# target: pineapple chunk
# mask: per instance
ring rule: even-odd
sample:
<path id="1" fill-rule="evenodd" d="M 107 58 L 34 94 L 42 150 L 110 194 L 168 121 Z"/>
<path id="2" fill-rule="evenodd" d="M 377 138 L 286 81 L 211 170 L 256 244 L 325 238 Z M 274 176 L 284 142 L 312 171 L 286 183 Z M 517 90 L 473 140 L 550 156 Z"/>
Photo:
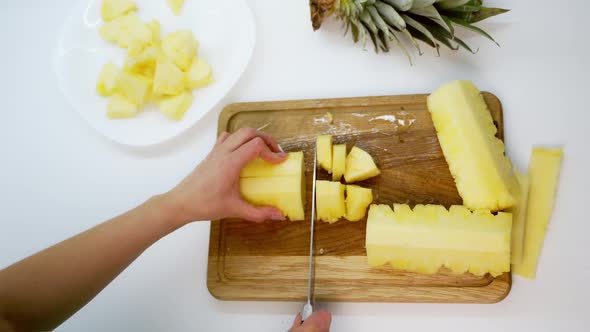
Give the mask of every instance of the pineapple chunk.
<path id="1" fill-rule="evenodd" d="M 316 181 L 316 197 L 317 219 L 330 223 L 334 223 L 346 215 L 345 194 L 345 190 L 346 186 L 338 182 L 322 181 Z"/>
<path id="2" fill-rule="evenodd" d="M 349 183 L 365 180 L 380 174 L 380 171 L 377 167 L 372 157 L 368 153 L 361 149 L 355 146 L 351 150 L 346 159 L 346 169 L 344 175 L 346 182 Z"/>
<path id="3" fill-rule="evenodd" d="M 155 74 L 155 70 L 157 62 L 160 56 L 157 48 L 153 47 L 149 47 L 144 50 L 137 56 L 127 58 L 125 65 L 125 70 L 131 73 L 144 76 L 145 77 L 153 80 Z"/>
<path id="4" fill-rule="evenodd" d="M 511 247 L 511 264 L 516 265 L 521 264 L 522 260 L 524 237 L 528 198 L 529 188 L 529 177 L 525 174 L 515 171 L 516 178 L 519 184 L 519 190 L 520 196 L 518 201 L 515 206 L 506 211 L 513 214 L 513 219 Z"/>
<path id="5" fill-rule="evenodd" d="M 283 162 L 279 164 L 274 164 L 267 162 L 261 158 L 257 158 L 247 164 L 241 171 L 240 177 L 244 178 L 251 177 L 277 177 L 300 176 L 304 171 L 303 151 L 298 152 L 291 152 Z"/>
<path id="6" fill-rule="evenodd" d="M 136 116 L 138 112 L 138 106 L 123 96 L 119 95 L 114 95 L 110 98 L 107 110 L 107 116 L 112 119 L 116 119 L 129 118 Z"/>
<path id="7" fill-rule="evenodd" d="M 126 72 L 122 72 L 118 77 L 116 90 L 121 93 L 131 102 L 138 106 L 142 104 L 146 98 L 150 90 L 151 86 L 151 81 L 148 79 L 142 76 Z"/>
<path id="8" fill-rule="evenodd" d="M 530 279 L 535 278 L 538 261 L 541 251 L 546 231 L 553 209 L 558 184 L 561 162 L 563 155 L 563 151 L 561 148 L 557 149 L 534 148 L 532 154 L 529 167 L 530 185 L 525 229 L 524 248 L 522 263 L 513 266 L 514 273 Z"/>
<path id="9" fill-rule="evenodd" d="M 187 71 L 190 67 L 194 58 L 197 55 L 197 51 L 199 44 L 194 37 L 192 31 L 188 30 L 178 30 L 180 31 L 173 32 L 165 36 L 162 40 L 162 49 L 165 55 L 171 59 L 178 67 L 184 71 Z"/>
<path id="10" fill-rule="evenodd" d="M 124 16 L 119 17 L 111 21 L 106 23 L 100 28 L 99 32 L 102 37 L 108 41 L 116 43 L 121 47 L 125 48 L 129 48 L 129 52 L 134 55 L 140 53 L 143 49 L 151 44 L 152 38 L 152 33 L 148 26 L 142 22 L 138 16 L 132 13 Z"/>
<path id="11" fill-rule="evenodd" d="M 364 188 L 359 186 L 353 185 L 346 185 L 346 208 L 347 210 L 346 215 L 346 219 L 350 221 L 358 221 L 365 217 L 367 208 L 373 201 L 372 190 L 368 188 Z"/>
<path id="12" fill-rule="evenodd" d="M 301 190 L 301 179 L 297 177 L 259 177 L 255 178 L 240 178 L 240 190 L 242 197 L 250 203 L 259 206 L 272 206 L 281 210 L 286 217 L 293 221 L 303 220 L 305 217 L 303 203 L 303 197 L 304 193 Z"/>
<path id="13" fill-rule="evenodd" d="M 161 26 L 159 21 L 155 19 L 154 19 L 149 22 L 145 24 L 150 30 L 152 34 L 152 44 L 157 46 L 160 42 L 161 38 Z"/>
<path id="14" fill-rule="evenodd" d="M 337 144 L 333 145 L 332 168 L 332 181 L 339 181 L 344 174 L 346 167 L 346 144 Z"/>
<path id="15" fill-rule="evenodd" d="M 316 145 L 317 155 L 317 161 L 318 165 L 331 174 L 332 172 L 332 149 L 333 139 L 331 135 L 322 135 L 317 137 Z"/>
<path id="16" fill-rule="evenodd" d="M 211 68 L 203 59 L 199 58 L 195 58 L 192 63 L 187 73 L 188 86 L 192 89 L 194 89 L 207 86 L 213 82 L 213 78 Z"/>
<path id="17" fill-rule="evenodd" d="M 182 9 L 185 0 L 167 0 L 167 2 L 169 6 L 175 15 L 178 16 L 181 14 Z"/>
<path id="18" fill-rule="evenodd" d="M 174 64 L 166 61 L 158 61 L 154 77 L 153 86 L 153 92 L 158 94 L 173 95 L 178 95 L 184 92 L 186 85 L 184 73 Z"/>
<path id="19" fill-rule="evenodd" d="M 454 81 L 444 85 L 428 97 L 428 105 L 441 147 L 457 186 L 458 191 L 463 200 L 464 205 L 474 210 L 481 209 L 496 211 L 511 207 L 516 203 L 517 181 L 513 173 L 511 162 L 504 154 L 504 143 L 494 135 L 497 131 L 487 106 L 480 92 L 471 81 Z"/>
<path id="20" fill-rule="evenodd" d="M 372 205 L 369 210 L 366 234 L 366 246 L 369 265 L 375 267 L 389 263 L 395 268 L 414 272 L 431 274 L 437 272 L 441 266 L 445 266 L 455 273 L 470 272 L 475 275 L 483 275 L 487 273 L 496 276 L 510 270 L 510 239 L 512 214 L 500 212 L 495 216 L 488 211 L 480 210 L 473 212 L 462 206 L 453 206 L 448 212 L 443 206 L 429 205 L 416 205 L 413 210 L 406 204 L 394 204 L 394 211 L 388 205 Z"/>
<path id="21" fill-rule="evenodd" d="M 135 4 L 132 0 L 104 0 L 102 4 L 102 17 L 105 22 L 110 21 L 116 18 L 127 14 L 133 12 L 137 10 L 137 6 Z"/>
<path id="22" fill-rule="evenodd" d="M 158 103 L 161 114 L 162 113 L 171 119 L 176 120 L 181 120 L 186 112 L 190 107 L 192 105 L 193 99 L 192 93 L 188 92 L 184 92 L 183 94 L 176 96 L 166 97 L 161 99 Z"/>
<path id="23" fill-rule="evenodd" d="M 114 94 L 117 82 L 117 78 L 119 74 L 119 69 L 113 62 L 109 62 L 104 65 L 100 73 L 96 88 L 98 93 L 103 96 L 110 96 Z"/>

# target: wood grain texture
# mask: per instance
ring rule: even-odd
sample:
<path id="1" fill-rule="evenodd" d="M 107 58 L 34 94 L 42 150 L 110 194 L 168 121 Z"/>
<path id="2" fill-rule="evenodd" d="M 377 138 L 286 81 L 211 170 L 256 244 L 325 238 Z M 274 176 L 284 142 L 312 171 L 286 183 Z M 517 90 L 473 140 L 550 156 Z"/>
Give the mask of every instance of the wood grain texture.
<path id="1" fill-rule="evenodd" d="M 229 104 L 219 116 L 218 133 L 225 131 L 233 132 L 242 127 L 254 127 L 274 136 L 286 151 L 304 150 L 305 156 L 308 206 L 311 198 L 314 137 L 320 134 L 333 134 L 335 143 L 347 143 L 349 151 L 355 144 L 371 154 L 382 172 L 380 176 L 358 183 L 363 186 L 373 188 L 375 203 L 442 204 L 448 206 L 462 203 L 442 152 L 426 104 L 426 95 L 393 96 Z M 314 247 L 316 251 L 315 297 L 317 301 L 471 303 L 493 303 L 501 300 L 510 292 L 511 278 L 510 273 L 494 278 L 489 275 L 479 277 L 469 274 L 455 275 L 444 269 L 433 275 L 424 275 L 395 270 L 388 266 L 376 269 L 368 267 L 365 246 L 366 219 L 356 222 L 340 221 L 334 224 L 316 222 Z M 221 300 L 277 300 L 300 301 L 306 300 L 310 228 L 310 209 L 306 207 L 306 221 L 267 222 L 258 226 L 241 220 L 224 220 L 212 221 L 211 228 L 207 284 L 212 295 Z M 483 93 L 498 129 L 498 137 L 503 138 L 502 108 L 499 99 L 490 93 Z M 318 179 L 331 179 L 327 172 L 318 172 Z M 326 111 L 333 113 L 334 123 L 327 122 Z"/>

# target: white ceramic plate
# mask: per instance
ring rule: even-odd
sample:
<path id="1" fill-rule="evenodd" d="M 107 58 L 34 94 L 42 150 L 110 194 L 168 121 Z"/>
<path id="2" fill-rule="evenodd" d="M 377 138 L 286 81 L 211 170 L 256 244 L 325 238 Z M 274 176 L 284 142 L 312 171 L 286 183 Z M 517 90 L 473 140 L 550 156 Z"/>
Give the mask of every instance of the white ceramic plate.
<path id="1" fill-rule="evenodd" d="M 53 62 L 59 80 L 60 88 L 71 105 L 90 125 L 107 138 L 125 145 L 146 146 L 160 143 L 181 133 L 193 125 L 215 106 L 229 91 L 244 71 L 252 55 L 256 37 L 254 20 L 251 12 L 244 0 L 187 0 L 181 16 L 174 16 L 166 4 L 166 0 L 136 0 L 139 9 L 138 14 L 144 21 L 154 18 L 160 21 L 163 35 L 179 29 L 191 29 L 200 43 L 199 54 L 211 64 L 215 79 L 214 84 L 194 91 L 194 103 L 180 122 L 170 120 L 158 112 L 155 107 L 149 106 L 136 118 L 121 120 L 109 120 L 105 114 L 108 99 L 97 95 L 95 88 L 97 78 L 103 64 L 110 60 L 122 66 L 126 54 L 125 50 L 103 40 L 99 35 L 98 30 L 103 23 L 100 14 L 101 0 L 80 1 L 72 11 L 65 23 L 56 47 Z"/>

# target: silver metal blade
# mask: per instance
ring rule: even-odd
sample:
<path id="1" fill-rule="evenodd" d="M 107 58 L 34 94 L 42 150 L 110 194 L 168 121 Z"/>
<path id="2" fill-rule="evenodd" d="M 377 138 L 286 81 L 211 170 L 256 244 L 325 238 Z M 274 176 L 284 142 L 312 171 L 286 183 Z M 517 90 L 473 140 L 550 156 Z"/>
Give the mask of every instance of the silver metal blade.
<path id="1" fill-rule="evenodd" d="M 314 156 L 312 186 L 311 214 L 310 239 L 309 267 L 308 284 L 308 293 L 307 302 L 304 307 L 301 314 L 304 321 L 312 314 L 313 310 L 314 281 L 315 277 L 314 246 L 314 228 L 316 216 L 315 213 L 316 203 L 316 189 L 317 167 L 317 145 L 314 151 Z"/>

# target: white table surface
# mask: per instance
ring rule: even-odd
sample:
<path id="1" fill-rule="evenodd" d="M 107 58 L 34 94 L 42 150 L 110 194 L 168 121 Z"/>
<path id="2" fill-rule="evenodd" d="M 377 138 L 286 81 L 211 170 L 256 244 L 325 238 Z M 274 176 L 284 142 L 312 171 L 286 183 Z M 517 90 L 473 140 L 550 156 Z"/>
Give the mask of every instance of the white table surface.
<path id="1" fill-rule="evenodd" d="M 482 89 L 498 94 L 504 105 L 507 148 L 516 165 L 526 167 L 533 144 L 565 145 L 565 153 L 558 200 L 545 243 L 536 281 L 515 278 L 509 298 L 496 305 L 375 304 L 335 303 L 319 305 L 334 312 L 333 331 L 422 331 L 439 330 L 508 331 L 526 330 L 547 331 L 590 331 L 590 318 L 588 306 L 590 270 L 589 249 L 590 221 L 587 216 L 590 160 L 587 146 L 590 135 L 590 111 L 587 101 L 590 67 L 586 20 L 590 3 L 580 0 L 556 7 L 554 1 L 487 1 L 493 5 L 511 7 L 513 11 L 483 24 L 501 44 L 501 48 L 465 32 L 462 36 L 481 50 L 475 56 L 462 51 L 453 55 L 446 51 L 437 59 L 430 50 L 410 67 L 401 53 L 375 55 L 352 46 L 348 37 L 343 39 L 335 23 L 314 34 L 309 24 L 307 0 L 249 0 L 257 21 L 258 43 L 249 69 L 223 102 L 359 96 L 428 92 L 451 79 L 471 79 Z M 173 186 L 203 158 L 214 141 L 219 108 L 214 110 L 192 129 L 174 141 L 154 148 L 130 149 L 113 144 L 96 134 L 68 105 L 59 90 L 50 60 L 60 26 L 75 0 L 5 0 L 0 5 L 0 105 L 2 109 L 0 121 L 0 207 L 0 268 L 112 217 Z M 206 277 L 209 225 L 208 221 L 187 226 L 155 244 L 89 304 L 58 329 L 62 331 L 286 331 L 301 303 L 219 302 L 207 292 Z"/>

